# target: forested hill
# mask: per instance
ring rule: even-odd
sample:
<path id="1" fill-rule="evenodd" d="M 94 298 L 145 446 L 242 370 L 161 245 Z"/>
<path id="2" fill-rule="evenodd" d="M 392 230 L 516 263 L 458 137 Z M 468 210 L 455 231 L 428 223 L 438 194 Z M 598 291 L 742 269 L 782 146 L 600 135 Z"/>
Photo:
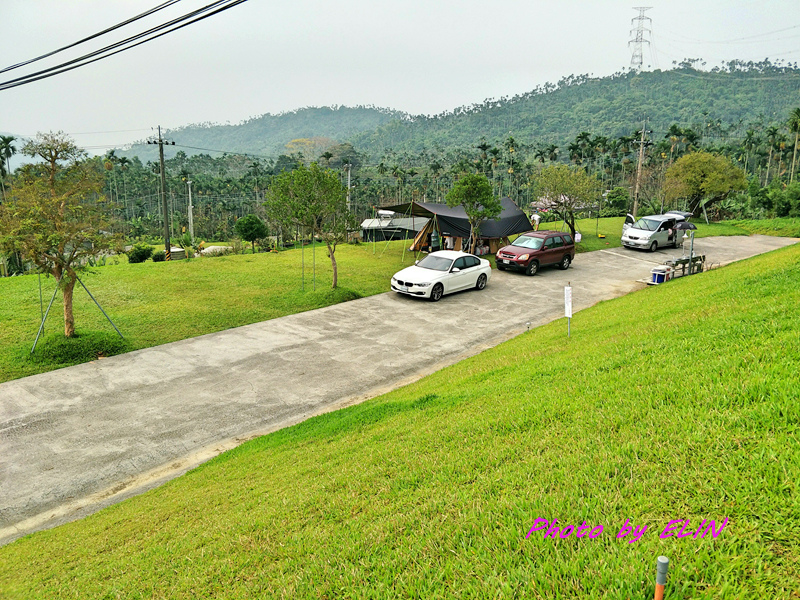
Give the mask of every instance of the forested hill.
<path id="1" fill-rule="evenodd" d="M 403 114 L 396 111 L 372 107 L 316 107 L 300 109 L 276 115 L 266 114 L 235 125 L 203 124 L 190 125 L 166 131 L 164 137 L 176 143 L 176 147 L 164 148 L 168 156 L 173 156 L 178 149 L 192 155 L 207 150 L 218 150 L 230 153 L 246 153 L 264 157 L 274 157 L 289 153 L 286 145 L 296 139 L 312 140 L 316 138 L 320 146 L 346 140 L 364 131 L 372 131 L 394 119 L 403 118 Z M 157 146 L 137 144 L 117 154 L 130 157 L 137 156 L 144 162 L 157 159 Z"/>
<path id="2" fill-rule="evenodd" d="M 194 125 L 168 131 L 166 137 L 176 142 L 169 155 L 180 149 L 191 155 L 208 149 L 270 157 L 301 152 L 316 159 L 331 143 L 351 142 L 358 151 L 377 159 L 387 151 L 418 153 L 427 149 L 449 149 L 473 146 L 483 138 L 497 143 L 511 136 L 525 143 L 565 145 L 583 131 L 614 138 L 640 129 L 644 118 L 654 133 L 665 132 L 673 124 L 691 128 L 704 137 L 743 138 L 749 125 L 784 121 L 792 108 L 800 106 L 800 69 L 796 66 L 778 66 L 766 61 L 762 63 L 729 62 L 725 67 L 704 71 L 695 69 L 692 59 L 669 71 L 625 72 L 602 78 L 571 76 L 555 84 L 546 84 L 519 96 L 493 100 L 434 116 L 411 116 L 401 112 L 371 107 L 305 108 L 278 115 L 264 115 L 236 125 Z M 157 159 L 156 146 L 138 145 L 120 154 L 147 160 Z M 286 146 L 298 138 L 306 141 L 304 146 Z"/>
<path id="3" fill-rule="evenodd" d="M 691 128 L 704 136 L 727 137 L 743 137 L 749 123 L 784 121 L 792 108 L 800 106 L 800 70 L 796 67 L 778 67 L 767 62 L 759 64 L 732 62 L 723 70 L 701 71 L 693 69 L 691 61 L 672 71 L 626 72 L 603 78 L 572 76 L 554 85 L 547 84 L 523 95 L 483 103 L 432 117 L 416 117 L 410 120 L 394 120 L 381 126 L 375 131 L 358 134 L 350 140 L 357 149 L 378 156 L 388 149 L 418 153 L 424 149 L 474 146 L 482 138 L 499 141 L 511 136 L 524 142 L 564 145 L 582 131 L 609 137 L 619 137 L 640 129 L 645 118 L 651 131 L 664 133 L 672 123 Z"/>

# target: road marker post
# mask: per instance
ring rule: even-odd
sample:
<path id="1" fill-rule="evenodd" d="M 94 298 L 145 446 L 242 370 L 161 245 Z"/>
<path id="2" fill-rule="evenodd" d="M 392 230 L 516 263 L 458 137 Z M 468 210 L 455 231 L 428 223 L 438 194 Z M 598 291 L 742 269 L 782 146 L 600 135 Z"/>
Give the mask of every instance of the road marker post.
<path id="1" fill-rule="evenodd" d="M 659 556 L 657 559 L 657 573 L 654 600 L 663 600 L 664 594 L 664 589 L 666 582 L 669 565 L 669 559 L 665 556 Z"/>
<path id="2" fill-rule="evenodd" d="M 571 282 L 568 282 L 568 286 L 564 287 L 565 299 L 565 315 L 568 319 L 568 337 L 571 337 L 571 329 L 572 307 L 572 293 Z"/>

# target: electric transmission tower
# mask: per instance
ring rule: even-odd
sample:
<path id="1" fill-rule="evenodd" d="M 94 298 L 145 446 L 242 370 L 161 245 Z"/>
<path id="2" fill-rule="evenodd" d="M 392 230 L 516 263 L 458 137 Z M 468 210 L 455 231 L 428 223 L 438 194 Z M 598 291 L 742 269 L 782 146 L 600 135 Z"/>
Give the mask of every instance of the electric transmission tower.
<path id="1" fill-rule="evenodd" d="M 652 33 L 651 29 L 645 27 L 645 21 L 649 21 L 652 26 L 652 20 L 648 17 L 644 16 L 645 12 L 653 7 L 634 7 L 634 10 L 639 10 L 639 16 L 631 20 L 632 25 L 636 22 L 635 29 L 631 29 L 630 33 L 635 37 L 629 41 L 629 46 L 633 45 L 631 62 L 630 64 L 631 70 L 640 71 L 643 63 L 643 43 L 650 44 L 650 41 L 644 39 L 644 31 Z"/>

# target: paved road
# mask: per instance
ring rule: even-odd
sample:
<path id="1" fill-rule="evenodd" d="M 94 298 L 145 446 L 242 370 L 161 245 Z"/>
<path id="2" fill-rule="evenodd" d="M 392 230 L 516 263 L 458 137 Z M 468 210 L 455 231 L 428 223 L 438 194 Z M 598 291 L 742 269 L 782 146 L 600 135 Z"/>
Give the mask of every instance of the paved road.
<path id="1" fill-rule="evenodd" d="M 486 290 L 447 296 L 436 304 L 390 293 L 216 333 L 0 384 L 0 545 L 24 534 L 78 518 L 157 485 L 250 438 L 359 401 L 418 378 L 524 331 L 528 321 L 533 327 L 563 316 L 563 286 L 572 282 L 574 310 L 645 287 L 638 279 L 650 279 L 650 268 L 681 251 L 669 250 L 650 253 L 617 248 L 580 255 L 568 272 L 548 267 L 532 278 L 520 274 L 494 271 Z M 753 236 L 698 239 L 694 247 L 716 266 L 795 243 L 794 239 Z"/>

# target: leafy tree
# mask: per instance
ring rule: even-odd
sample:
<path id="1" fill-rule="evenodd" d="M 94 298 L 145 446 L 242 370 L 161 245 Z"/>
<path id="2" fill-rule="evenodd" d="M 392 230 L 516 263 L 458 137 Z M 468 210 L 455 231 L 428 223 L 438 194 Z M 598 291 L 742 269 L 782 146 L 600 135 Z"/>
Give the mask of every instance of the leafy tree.
<path id="1" fill-rule="evenodd" d="M 296 226 L 310 229 L 314 238 L 319 237 L 325 242 L 332 267 L 333 275 L 332 287 L 336 288 L 338 284 L 338 268 L 335 256 L 336 245 L 347 240 L 348 227 L 355 226 L 354 219 L 347 210 L 346 191 L 340 181 L 337 173 L 329 169 L 323 169 L 315 162 L 308 167 L 299 164 L 293 171 L 285 171 L 276 176 L 267 192 L 267 200 L 264 205 L 270 218 L 283 223 L 289 222 Z"/>
<path id="2" fill-rule="evenodd" d="M 683 156 L 667 169 L 665 176 L 665 196 L 668 201 L 686 197 L 689 201 L 689 209 L 694 215 L 703 206 L 725 199 L 731 192 L 746 189 L 747 181 L 743 170 L 739 168 L 728 158 L 705 152 L 695 152 Z"/>
<path id="3" fill-rule="evenodd" d="M 609 191 L 605 198 L 606 202 L 606 205 L 603 209 L 601 216 L 617 216 L 624 213 L 628 208 L 630 201 L 630 194 L 628 189 L 623 187 L 615 187 Z"/>
<path id="4" fill-rule="evenodd" d="M 248 214 L 237 221 L 235 225 L 235 229 L 238 235 L 246 241 L 251 242 L 252 246 L 253 254 L 255 254 L 255 241 L 266 237 L 268 233 L 267 227 L 261 219 L 256 214 Z"/>
<path id="5" fill-rule="evenodd" d="M 65 336 L 72 337 L 75 332 L 73 309 L 73 291 L 79 272 L 90 258 L 118 244 L 119 240 L 106 232 L 109 228 L 104 209 L 105 198 L 100 195 L 103 185 L 102 174 L 93 162 L 86 159 L 86 153 L 62 132 L 44 134 L 40 133 L 22 147 L 22 154 L 44 160 L 43 165 L 29 165 L 21 177 L 22 182 L 11 190 L 7 202 L 0 206 L 0 246 L 7 251 L 16 251 L 42 271 L 50 273 L 56 278 L 63 292 Z"/>
<path id="6" fill-rule="evenodd" d="M 583 169 L 570 167 L 566 165 L 550 165 L 544 169 L 536 176 L 533 187 L 539 201 L 546 209 L 554 212 L 567 224 L 574 238 L 575 234 L 575 213 L 595 203 L 599 196 L 602 188 L 601 183 L 594 175 L 589 175 Z"/>
<path id="7" fill-rule="evenodd" d="M 498 218 L 503 209 L 500 200 L 494 196 L 491 184 L 485 175 L 477 174 L 467 174 L 457 181 L 446 196 L 447 205 L 453 207 L 461 205 L 465 210 L 471 228 L 470 243 L 470 251 L 474 252 L 480 233 L 480 226 L 485 220 Z"/>

